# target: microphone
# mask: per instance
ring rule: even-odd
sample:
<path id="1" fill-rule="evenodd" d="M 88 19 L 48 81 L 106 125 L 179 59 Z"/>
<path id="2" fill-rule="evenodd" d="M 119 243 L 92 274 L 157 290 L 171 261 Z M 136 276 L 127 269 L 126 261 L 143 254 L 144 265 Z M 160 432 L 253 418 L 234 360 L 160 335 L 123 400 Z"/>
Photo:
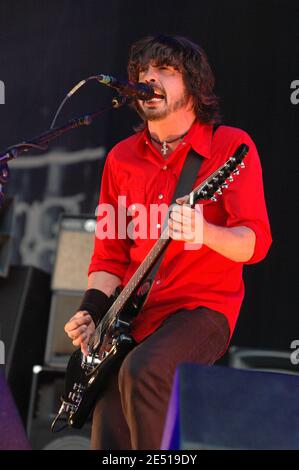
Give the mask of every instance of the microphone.
<path id="1" fill-rule="evenodd" d="M 151 85 L 143 83 L 134 83 L 129 81 L 121 80 L 111 76 L 102 74 L 95 77 L 99 83 L 106 85 L 115 89 L 122 95 L 136 99 L 146 101 L 144 100 L 149 100 L 153 98 L 163 98 L 163 96 L 155 93 Z"/>

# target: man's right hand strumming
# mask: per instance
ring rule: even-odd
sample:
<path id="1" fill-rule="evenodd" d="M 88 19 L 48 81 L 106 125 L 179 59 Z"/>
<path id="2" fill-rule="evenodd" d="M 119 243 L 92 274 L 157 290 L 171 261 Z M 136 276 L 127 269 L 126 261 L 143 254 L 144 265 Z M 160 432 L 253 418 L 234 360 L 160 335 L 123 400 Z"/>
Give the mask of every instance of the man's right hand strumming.
<path id="1" fill-rule="evenodd" d="M 121 282 L 120 278 L 110 273 L 103 271 L 91 273 L 89 277 L 88 288 L 84 295 L 78 311 L 65 325 L 64 329 L 71 340 L 74 346 L 80 346 L 83 354 L 88 355 L 88 342 L 91 336 L 95 332 L 95 327 L 100 321 L 107 311 L 110 305 L 110 297 L 117 287 Z"/>
<path id="2" fill-rule="evenodd" d="M 72 341 L 73 345 L 76 346 L 81 347 L 81 350 L 84 355 L 88 355 L 88 342 L 91 336 L 95 330 L 95 326 L 94 322 L 91 317 L 87 311 L 78 311 L 65 325 L 64 329 L 66 333 Z"/>

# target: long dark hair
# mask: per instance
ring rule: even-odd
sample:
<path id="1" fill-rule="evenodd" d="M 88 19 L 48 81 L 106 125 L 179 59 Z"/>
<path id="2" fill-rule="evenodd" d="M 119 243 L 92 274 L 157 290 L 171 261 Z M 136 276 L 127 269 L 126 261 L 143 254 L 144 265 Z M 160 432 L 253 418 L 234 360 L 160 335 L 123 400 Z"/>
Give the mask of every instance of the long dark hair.
<path id="1" fill-rule="evenodd" d="M 168 65 L 175 67 L 182 72 L 183 78 L 188 94 L 193 97 L 195 114 L 200 122 L 212 124 L 217 124 L 221 122 L 219 107 L 219 99 L 214 93 L 214 76 L 205 53 L 202 48 L 185 37 L 177 36 L 155 35 L 157 36 L 148 36 L 134 43 L 131 47 L 128 64 L 128 75 L 130 80 L 134 82 L 138 82 L 139 72 L 141 68 L 146 66 L 151 62 L 157 66 Z"/>

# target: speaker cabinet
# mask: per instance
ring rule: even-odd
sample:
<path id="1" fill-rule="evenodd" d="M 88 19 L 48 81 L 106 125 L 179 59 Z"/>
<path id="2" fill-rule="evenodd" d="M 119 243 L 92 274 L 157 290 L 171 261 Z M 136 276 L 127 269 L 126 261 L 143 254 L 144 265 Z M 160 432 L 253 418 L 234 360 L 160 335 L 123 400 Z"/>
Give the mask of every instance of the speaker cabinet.
<path id="1" fill-rule="evenodd" d="M 7 380 L 24 422 L 26 421 L 30 390 L 32 367 L 37 361 L 42 362 L 43 358 L 48 325 L 50 302 L 50 275 L 34 267 L 16 266 L 10 268 L 9 277 L 0 280 L 1 315 L 0 320 L 0 338 L 5 347 L 5 371 Z"/>
<path id="2" fill-rule="evenodd" d="M 78 309 L 82 296 L 82 292 L 59 291 L 55 291 L 52 296 L 50 314 L 45 356 L 45 364 L 52 367 L 61 368 L 65 368 L 67 364 L 69 357 L 76 348 L 72 344 L 71 340 L 67 336 L 64 330 L 64 325 Z"/>
<path id="3" fill-rule="evenodd" d="M 85 291 L 87 286 L 87 274 L 94 244 L 94 236 L 96 224 L 96 220 L 94 216 L 88 215 L 75 215 L 63 214 L 60 219 L 58 240 L 52 282 L 52 290 L 79 291 Z"/>
<path id="4" fill-rule="evenodd" d="M 84 215 L 62 214 L 59 224 L 59 231 L 57 245 L 56 256 L 51 286 L 53 292 L 52 297 L 48 332 L 46 345 L 45 360 L 45 364 L 51 367 L 58 368 L 65 368 L 67 364 L 70 354 L 76 349 L 64 331 L 64 325 L 78 309 L 83 295 L 87 287 L 87 274 L 94 244 L 94 236 L 96 224 L 96 218 L 92 215 Z"/>
<path id="5" fill-rule="evenodd" d="M 279 450 L 294 450 L 299 448 L 299 403 L 298 398 L 299 376 L 287 374 L 233 369 L 228 367 L 198 365 L 194 364 L 183 364 L 177 370 L 173 386 L 161 447 L 163 449 L 214 449 Z"/>
<path id="6" fill-rule="evenodd" d="M 48 450 L 88 450 L 90 446 L 91 420 L 87 422 L 82 429 L 78 430 L 72 428 L 68 428 L 54 434 L 51 430 L 51 424 L 58 410 L 57 406 L 64 389 L 64 373 L 62 370 L 35 365 L 33 368 L 33 374 L 27 428 L 27 432 L 30 443 L 33 449 Z"/>

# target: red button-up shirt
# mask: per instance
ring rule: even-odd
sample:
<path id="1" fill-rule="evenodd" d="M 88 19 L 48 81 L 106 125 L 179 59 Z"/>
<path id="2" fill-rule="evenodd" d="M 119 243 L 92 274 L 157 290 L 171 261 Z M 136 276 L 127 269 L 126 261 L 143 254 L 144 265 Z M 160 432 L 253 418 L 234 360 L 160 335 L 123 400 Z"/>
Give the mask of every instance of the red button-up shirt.
<path id="1" fill-rule="evenodd" d="M 264 258 L 271 244 L 271 235 L 264 197 L 261 166 L 257 150 L 249 135 L 241 129 L 225 126 L 220 126 L 213 137 L 212 126 L 196 122 L 173 153 L 166 159 L 157 151 L 150 141 L 147 130 L 135 134 L 117 144 L 108 155 L 102 178 L 100 200 L 99 204 L 110 204 L 114 205 L 116 224 L 118 216 L 118 196 L 126 196 L 125 201 L 126 207 L 139 203 L 144 204 L 148 212 L 151 204 L 171 203 L 175 188 L 186 156 L 191 147 L 204 158 L 194 186 L 198 185 L 227 160 L 241 143 L 249 144 L 249 151 L 244 160 L 246 166 L 223 193 L 217 202 L 208 201 L 204 203 L 203 212 L 205 219 L 212 224 L 226 227 L 243 226 L 249 227 L 255 232 L 256 238 L 254 254 L 246 264 L 255 263 Z M 227 317 L 232 335 L 244 295 L 244 286 L 242 276 L 243 263 L 232 261 L 204 245 L 198 250 L 185 250 L 183 241 L 172 240 L 157 273 L 149 298 L 132 325 L 132 332 L 135 340 L 139 342 L 158 328 L 169 315 L 180 309 L 194 309 L 200 306 L 204 306 L 220 312 Z M 119 276 L 124 286 L 143 260 L 156 240 L 140 237 L 134 240 L 122 234 L 118 240 L 116 231 L 116 239 L 101 239 L 96 236 L 94 251 L 88 273 L 102 270 Z"/>

